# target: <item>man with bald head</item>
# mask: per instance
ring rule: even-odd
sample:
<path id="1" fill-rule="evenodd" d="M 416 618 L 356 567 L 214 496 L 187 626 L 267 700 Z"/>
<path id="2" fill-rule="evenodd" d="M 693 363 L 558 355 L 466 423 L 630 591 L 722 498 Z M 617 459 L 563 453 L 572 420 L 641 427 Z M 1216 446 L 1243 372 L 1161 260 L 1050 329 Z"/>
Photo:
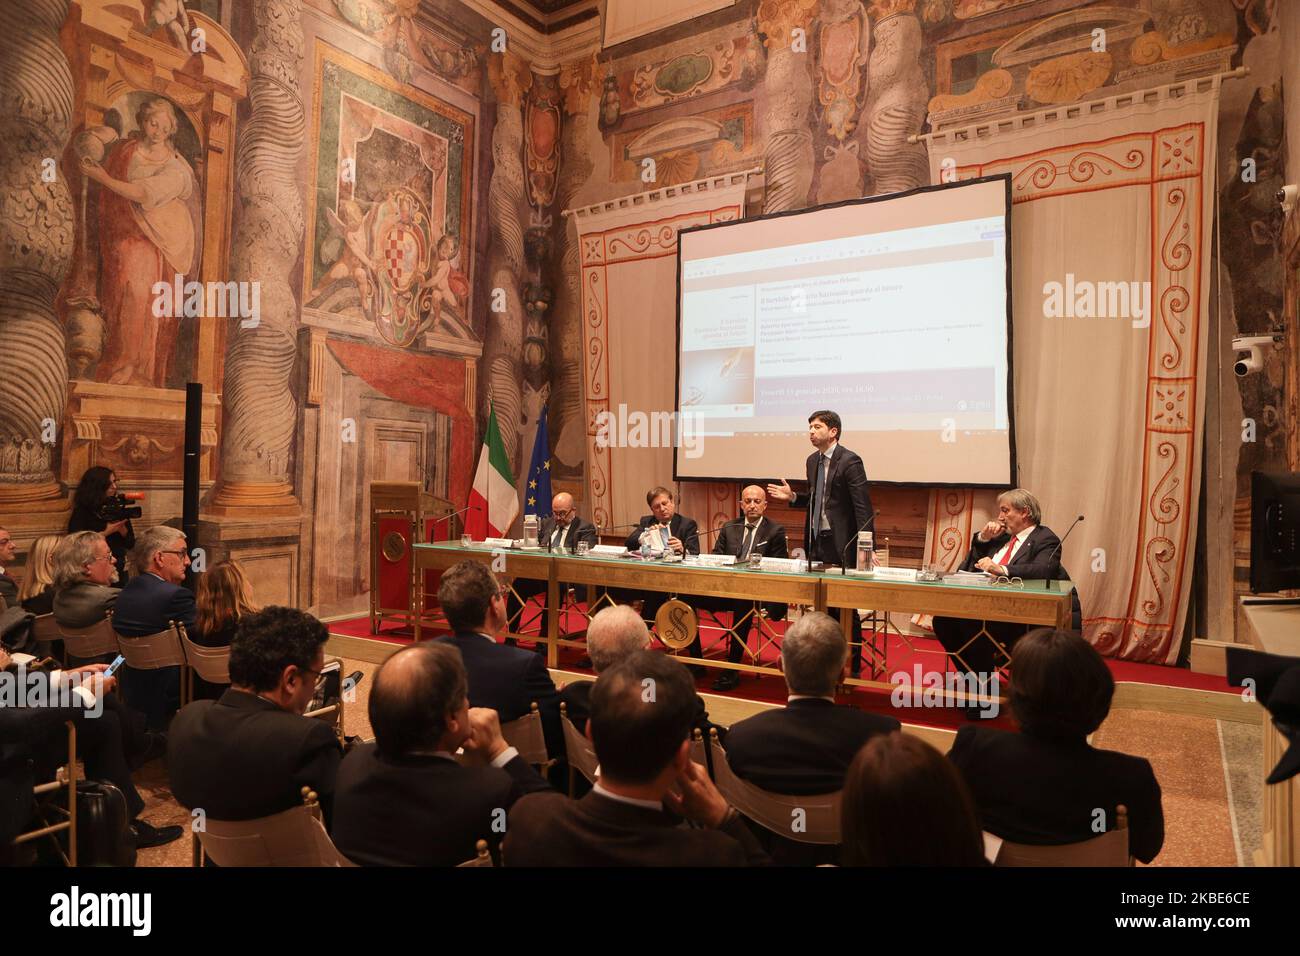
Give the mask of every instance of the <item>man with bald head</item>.
<path id="1" fill-rule="evenodd" d="M 494 849 L 504 831 L 505 813 L 521 795 L 550 788 L 503 738 L 496 710 L 468 707 L 468 680 L 460 651 L 454 645 L 432 642 L 406 647 L 389 657 L 377 673 L 367 708 L 376 740 L 353 748 L 340 765 L 331 838 L 347 857 L 362 865 L 453 866 L 473 858 L 477 841 L 484 838 Z M 464 748 L 463 765 L 456 757 L 456 750 Z"/>
<path id="2" fill-rule="evenodd" d="M 577 513 L 572 496 L 564 491 L 553 495 L 551 515 L 543 518 L 540 524 L 538 544 L 545 550 L 561 553 L 575 553 L 581 540 L 594 547 L 598 542 L 595 526 L 583 521 Z M 516 578 L 512 585 L 513 591 L 507 595 L 508 629 L 519 631 L 524 622 L 520 616 L 522 603 L 539 594 L 545 596 L 547 588 L 546 582 L 529 579 Z M 568 592 L 569 585 L 561 582 L 558 589 L 561 597 Z M 543 613 L 540 633 L 545 634 L 545 612 Z M 544 650 L 545 645 L 539 640 L 537 647 L 539 651 Z M 515 643 L 508 638 L 506 643 Z M 543 598 L 543 608 L 547 607 Z"/>
<path id="3" fill-rule="evenodd" d="M 739 564 L 747 561 L 752 554 L 783 558 L 789 556 L 785 527 L 763 516 L 768 505 L 765 490 L 757 485 L 748 485 L 742 491 L 739 504 L 743 515 L 726 523 L 716 538 L 712 553 L 733 555 Z M 703 597 L 694 602 L 698 609 L 728 612 L 732 613 L 734 637 L 729 638 L 728 660 L 738 664 L 742 659 L 758 607 L 753 601 Z M 740 671 L 726 669 L 713 683 L 714 690 L 732 690 L 740 684 Z M 766 607 L 770 618 L 778 621 L 785 616 L 786 606 L 769 602 Z M 692 656 L 699 656 L 699 637 L 692 647 Z"/>

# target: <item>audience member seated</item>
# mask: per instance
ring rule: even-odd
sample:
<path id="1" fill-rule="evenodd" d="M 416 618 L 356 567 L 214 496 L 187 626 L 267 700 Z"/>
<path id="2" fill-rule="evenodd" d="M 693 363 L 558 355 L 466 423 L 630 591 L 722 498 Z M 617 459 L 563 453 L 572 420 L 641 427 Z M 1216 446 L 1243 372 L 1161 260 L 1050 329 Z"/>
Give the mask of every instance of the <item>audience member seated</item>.
<path id="1" fill-rule="evenodd" d="M 190 562 L 185 536 L 180 530 L 166 526 L 148 528 L 141 536 L 131 557 L 136 574 L 122 590 L 117 600 L 112 619 L 113 627 L 121 639 L 152 635 L 167 629 L 172 621 L 182 623 L 189 631 L 195 624 L 194 594 L 182 584 Z M 141 672 L 127 666 L 122 670 L 125 693 L 132 706 L 144 712 L 151 729 L 165 730 L 167 718 L 179 704 L 179 666 Z"/>
<path id="2" fill-rule="evenodd" d="M 20 605 L 30 613 L 36 615 L 52 614 L 53 590 L 52 563 L 53 555 L 61 539 L 59 535 L 45 535 L 36 539 L 29 550 L 22 583 L 18 596 Z"/>
<path id="3" fill-rule="evenodd" d="M 103 620 L 118 598 L 121 590 L 110 586 L 117 575 L 110 548 L 102 534 L 90 531 L 72 533 L 63 538 L 54 554 L 53 581 L 54 595 L 52 606 L 55 619 L 60 627 L 79 629 L 91 627 Z"/>
<path id="4" fill-rule="evenodd" d="M 1147 864 L 1159 854 L 1165 836 L 1160 787 L 1147 759 L 1092 747 L 1085 740 L 1107 718 L 1115 682 L 1100 654 L 1078 633 L 1041 628 L 1030 632 L 1017 644 L 1008 696 L 1020 733 L 973 725 L 961 727 L 949 757 L 968 783 L 984 829 L 1005 840 L 1032 845 L 1056 845 L 1083 841 L 1096 836 L 1097 810 L 1103 810 L 1106 829 L 1115 829 L 1118 804 L 1127 807 L 1130 854 Z"/>
<path id="5" fill-rule="evenodd" d="M 18 594 L 19 588 L 17 581 L 7 572 L 7 566 L 11 565 L 16 557 L 16 546 L 10 533 L 0 526 L 0 609 L 19 606 Z"/>
<path id="6" fill-rule="evenodd" d="M 369 697 L 369 717 L 376 740 L 351 749 L 339 768 L 332 836 L 340 851 L 361 865 L 455 866 L 474 857 L 477 840 L 485 839 L 495 850 L 506 823 L 503 814 L 522 794 L 549 788 L 546 783 L 503 738 L 495 711 L 469 707 L 467 675 L 457 648 L 435 642 L 402 648 L 381 666 Z M 462 747 L 474 766 L 457 763 L 455 752 Z"/>
<path id="7" fill-rule="evenodd" d="M 794 795 L 825 794 L 841 790 L 847 769 L 862 746 L 875 735 L 899 730 L 899 720 L 834 703 L 835 688 L 844 677 L 850 652 L 838 621 L 819 611 L 806 614 L 787 628 L 782 643 L 782 664 L 789 693 L 787 707 L 763 711 L 732 725 L 726 739 L 727 763 L 738 776 L 769 792 Z M 810 864 L 838 861 L 838 850 L 774 837 L 768 847 L 777 863 Z M 763 827 L 755 830 L 765 844 L 773 835 Z"/>
<path id="8" fill-rule="evenodd" d="M 249 583 L 237 561 L 225 561 L 215 565 L 197 578 L 195 625 L 188 633 L 189 639 L 197 645 L 213 648 L 227 647 L 232 643 L 239 619 L 258 610 L 253 602 Z M 194 699 L 216 699 L 224 690 L 224 686 L 207 682 L 196 675 L 194 679 Z"/>
<path id="9" fill-rule="evenodd" d="M 529 713 L 531 703 L 536 702 L 540 708 L 548 751 L 553 756 L 564 755 L 564 746 L 558 711 L 559 695 L 541 657 L 530 651 L 497 643 L 496 636 L 506 625 L 505 599 L 500 587 L 485 564 L 466 559 L 443 573 L 437 598 L 454 633 L 435 639 L 459 649 L 468 677 L 470 706 L 495 710 L 502 722 L 513 721 Z"/>
<path id="10" fill-rule="evenodd" d="M 86 778 L 111 783 L 122 792 L 137 850 L 158 846 L 179 838 L 184 831 L 178 826 L 157 828 L 137 817 L 145 805 L 133 783 L 130 769 L 162 754 L 165 744 L 161 737 L 143 733 L 114 695 L 115 677 L 106 676 L 95 682 L 87 676 L 105 671 L 108 665 L 96 664 L 65 671 L 43 672 L 21 668 L 0 648 L 0 670 L 22 685 L 20 694 L 0 694 L 0 866 L 12 862 L 12 839 L 27 827 L 32 815 L 34 785 L 52 779 L 55 769 L 67 761 L 66 721 L 72 720 L 76 726 L 78 755 L 84 762 Z M 75 673 L 82 676 L 76 683 L 70 679 Z"/>
<path id="11" fill-rule="evenodd" d="M 137 543 L 131 521 L 125 518 L 110 522 L 101 516 L 101 510 L 109 498 L 119 493 L 117 478 L 112 470 L 103 466 L 93 466 L 83 473 L 73 497 L 73 507 L 66 532 L 95 531 L 104 535 L 110 547 L 119 581 L 124 583 L 128 580 L 127 557 Z"/>
<path id="12" fill-rule="evenodd" d="M 842 861 L 845 866 L 895 867 L 900 866 L 983 866 L 987 863 L 983 854 L 983 840 L 969 791 L 950 763 L 935 748 L 916 737 L 897 732 L 873 737 L 855 758 L 846 775 L 842 808 Z"/>
<path id="13" fill-rule="evenodd" d="M 230 670 L 232 685 L 217 701 L 195 701 L 180 711 L 171 725 L 168 765 L 172 792 L 182 807 L 203 809 L 211 819 L 242 820 L 268 816 L 302 804 L 301 789 L 306 785 L 317 793 L 327 822 L 332 812 L 335 781 L 343 751 L 330 723 L 301 716 L 312 698 L 323 666 L 327 627 L 311 615 L 295 609 L 272 606 L 241 618 L 231 647 Z"/>
<path id="14" fill-rule="evenodd" d="M 593 687 L 587 732 L 599 761 L 599 780 L 587 795 L 576 801 L 555 793 L 537 793 L 522 797 L 511 810 L 501 856 L 506 866 L 738 866 L 770 862 L 734 808 L 728 806 L 701 766 L 690 759 L 690 736 L 695 708 L 693 680 L 684 666 L 665 654 L 642 650 L 604 671 Z M 699 828 L 682 827 L 682 818 Z"/>
<path id="15" fill-rule="evenodd" d="M 629 605 L 616 605 L 606 607 L 593 616 L 588 627 L 586 641 L 587 649 L 597 676 L 650 644 L 650 634 L 645 622 Z M 580 733 L 585 733 L 594 680 L 578 680 L 568 684 L 560 691 L 560 699 L 565 704 L 568 717 Z M 693 725 L 707 735 L 711 726 L 705 702 L 696 692 Z M 718 727 L 720 734 L 724 734 L 726 729 Z"/>

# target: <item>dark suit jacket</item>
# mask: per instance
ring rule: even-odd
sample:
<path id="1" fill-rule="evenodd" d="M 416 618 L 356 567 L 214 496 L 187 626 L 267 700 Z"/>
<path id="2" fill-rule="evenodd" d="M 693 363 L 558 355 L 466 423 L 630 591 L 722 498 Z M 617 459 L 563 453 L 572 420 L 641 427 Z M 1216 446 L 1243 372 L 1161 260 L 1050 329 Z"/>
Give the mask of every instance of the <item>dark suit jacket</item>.
<path id="1" fill-rule="evenodd" d="M 1028 580 L 1070 580 L 1069 574 L 1060 563 L 1057 549 L 1061 542 L 1055 533 L 1045 526 L 1037 525 L 1013 554 L 1007 566 L 1008 575 Z M 975 565 L 981 558 L 986 557 L 996 560 L 1012 538 L 1011 534 L 1005 532 L 988 542 L 980 542 L 978 533 L 972 536 L 971 548 L 959 570 L 976 571 Z M 1077 588 L 1072 594 L 1072 627 L 1077 631 L 1081 626 L 1081 609 Z"/>
<path id="2" fill-rule="evenodd" d="M 196 610 L 194 595 L 188 588 L 167 582 L 148 572 L 132 578 L 120 592 L 115 604 L 112 621 L 114 630 L 122 637 L 140 637 L 157 633 L 165 629 L 170 621 L 182 622 L 188 630 L 193 628 Z"/>
<path id="3" fill-rule="evenodd" d="M 585 733 L 590 711 L 590 699 L 595 680 L 580 680 L 568 683 L 560 692 L 560 699 L 565 705 L 567 716 L 580 733 Z M 709 720 L 706 703 L 700 695 L 695 693 L 695 714 L 691 725 L 698 728 L 707 736 L 712 725 Z M 725 739 L 726 729 L 718 726 L 720 739 Z"/>
<path id="4" fill-rule="evenodd" d="M 1155 859 L 1164 841 L 1164 826 L 1160 788 L 1149 762 L 1143 758 L 1090 747 L 1085 741 L 1057 742 L 1032 735 L 967 724 L 959 729 L 949 758 L 963 775 L 972 793 L 983 829 L 1012 842 L 1036 845 L 1064 844 L 1089 839 L 1097 835 L 1092 828 L 1096 808 L 1104 810 L 1107 829 L 1114 829 L 1118 804 L 1127 806 L 1131 855 L 1145 863 Z"/>
<path id="5" fill-rule="evenodd" d="M 494 812 L 508 810 L 523 794 L 548 789 L 546 782 L 518 755 L 501 768 L 460 766 L 455 760 L 435 755 L 413 755 L 393 760 L 381 757 L 374 742 L 354 748 L 344 759 L 338 773 L 332 839 L 341 851 L 357 864 L 385 866 L 455 866 L 474 857 L 477 839 L 486 839 L 495 849 L 504 830 L 505 818 Z"/>
<path id="6" fill-rule="evenodd" d="M 63 627 L 76 628 L 90 627 L 104 619 L 108 610 L 114 607 L 121 591 L 116 588 L 100 585 L 87 581 L 82 581 L 69 587 L 58 589 L 54 594 L 53 611 L 56 622 Z"/>
<path id="7" fill-rule="evenodd" d="M 583 521 L 576 514 L 570 520 L 560 540 L 556 541 L 556 550 L 563 549 L 571 553 L 576 552 L 579 541 L 586 540 L 591 547 L 599 543 L 594 525 Z M 554 518 L 548 516 L 541 521 L 539 529 L 539 542 L 543 548 L 547 548 L 556 524 Z"/>
<path id="8" fill-rule="evenodd" d="M 544 659 L 533 651 L 498 643 L 477 633 L 458 632 L 435 639 L 455 646 L 460 650 L 468 678 L 470 706 L 490 708 L 497 711 L 500 721 L 506 723 L 528 714 L 531 702 L 538 703 L 549 753 L 555 758 L 565 753 L 562 731 L 559 722 L 559 694 L 545 666 Z"/>
<path id="9" fill-rule="evenodd" d="M 57 751 L 61 740 L 59 730 L 69 719 L 79 724 L 84 718 L 85 704 L 74 695 L 69 697 L 70 706 L 61 707 L 51 706 L 28 707 L 0 706 L 0 859 L 4 859 L 11 841 L 24 827 L 32 815 L 33 799 L 32 787 L 37 783 L 36 763 L 46 763 L 44 751 Z M 50 675 L 40 672 L 25 672 L 26 687 L 20 689 L 20 693 L 30 687 L 34 697 L 38 684 L 44 700 L 51 700 Z M 62 746 L 57 761 L 66 760 L 66 746 Z M 17 681 L 17 671 L 12 671 L 6 680 Z"/>
<path id="10" fill-rule="evenodd" d="M 38 616 L 52 613 L 52 607 L 54 591 L 48 586 L 45 590 L 21 602 L 23 609 Z"/>
<path id="11" fill-rule="evenodd" d="M 16 580 L 5 572 L 0 572 L 0 597 L 4 602 L 4 606 L 11 607 L 19 607 L 18 597 L 19 589 Z"/>
<path id="12" fill-rule="evenodd" d="M 897 719 L 820 699 L 798 699 L 779 709 L 766 710 L 733 724 L 725 741 L 728 764 L 737 775 L 763 789 L 777 793 L 799 795 L 832 793 L 843 787 L 845 773 L 857 753 L 872 736 L 901 729 Z"/>
<path id="13" fill-rule="evenodd" d="M 302 804 L 301 788 L 308 785 L 318 794 L 327 822 L 331 816 L 336 776 L 343 753 L 330 723 L 293 714 L 253 694 L 228 688 L 219 700 L 191 702 L 176 715 L 169 730 L 167 762 L 173 796 L 185 808 L 203 808 L 209 817 L 220 820 L 244 820 L 271 815 Z"/>
<path id="14" fill-rule="evenodd" d="M 671 866 L 704 867 L 762 865 L 770 862 L 739 817 L 720 830 L 686 828 L 667 813 L 613 801 L 594 791 L 575 801 L 556 793 L 539 793 L 522 797 L 510 811 L 502 855 L 505 866 L 621 866 L 630 867 Z"/>
<path id="15" fill-rule="evenodd" d="M 777 557 L 784 558 L 788 556 L 788 547 L 785 527 L 763 516 L 759 520 L 759 525 L 754 537 L 754 549 L 765 557 Z M 714 541 L 712 553 L 733 555 L 738 557 L 743 546 L 745 531 L 745 520 L 743 516 L 731 520 L 724 524 Z"/>
<path id="16" fill-rule="evenodd" d="M 869 496 L 867 478 L 861 457 L 837 443 L 828 469 L 825 508 L 836 552 L 842 564 L 849 542 L 874 512 Z M 805 462 L 809 491 L 805 494 L 796 494 L 791 503 L 792 507 L 808 509 L 809 515 L 805 525 L 805 540 L 810 542 L 815 538 L 811 528 L 812 510 L 812 496 L 818 492 L 820 452 L 814 451 Z"/>
<path id="17" fill-rule="evenodd" d="M 700 554 L 700 537 L 696 520 L 675 513 L 668 524 L 671 535 L 682 541 L 685 553 Z M 660 523 L 653 514 L 644 516 L 639 521 L 638 527 L 631 532 L 626 540 L 627 550 L 640 551 L 640 534 L 649 527 Z"/>

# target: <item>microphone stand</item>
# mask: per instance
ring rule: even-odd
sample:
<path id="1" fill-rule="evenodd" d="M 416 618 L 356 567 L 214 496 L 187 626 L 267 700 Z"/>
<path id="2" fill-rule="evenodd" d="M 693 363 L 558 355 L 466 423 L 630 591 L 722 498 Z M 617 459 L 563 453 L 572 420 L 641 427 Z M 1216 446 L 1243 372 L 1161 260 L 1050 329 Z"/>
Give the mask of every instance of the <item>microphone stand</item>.
<path id="1" fill-rule="evenodd" d="M 1084 521 L 1084 515 L 1080 514 L 1071 525 L 1066 534 L 1059 542 L 1052 555 L 1055 563 L 1055 569 L 1052 577 L 1047 583 L 1047 590 L 1060 590 L 1054 587 L 1057 581 L 1056 575 L 1060 573 L 1061 567 L 1060 556 L 1062 552 L 1064 544 L 1074 529 L 1077 524 Z"/>

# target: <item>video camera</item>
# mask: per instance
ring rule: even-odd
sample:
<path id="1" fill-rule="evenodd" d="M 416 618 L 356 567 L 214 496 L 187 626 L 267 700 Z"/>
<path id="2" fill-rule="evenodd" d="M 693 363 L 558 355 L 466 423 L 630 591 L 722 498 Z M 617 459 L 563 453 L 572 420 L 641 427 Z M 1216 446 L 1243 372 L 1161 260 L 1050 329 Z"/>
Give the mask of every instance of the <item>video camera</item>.
<path id="1" fill-rule="evenodd" d="M 142 514 L 142 508 L 128 503 L 145 500 L 145 494 L 141 492 L 128 493 L 109 496 L 99 508 L 98 517 L 108 523 L 114 523 L 125 519 L 140 518 Z"/>

